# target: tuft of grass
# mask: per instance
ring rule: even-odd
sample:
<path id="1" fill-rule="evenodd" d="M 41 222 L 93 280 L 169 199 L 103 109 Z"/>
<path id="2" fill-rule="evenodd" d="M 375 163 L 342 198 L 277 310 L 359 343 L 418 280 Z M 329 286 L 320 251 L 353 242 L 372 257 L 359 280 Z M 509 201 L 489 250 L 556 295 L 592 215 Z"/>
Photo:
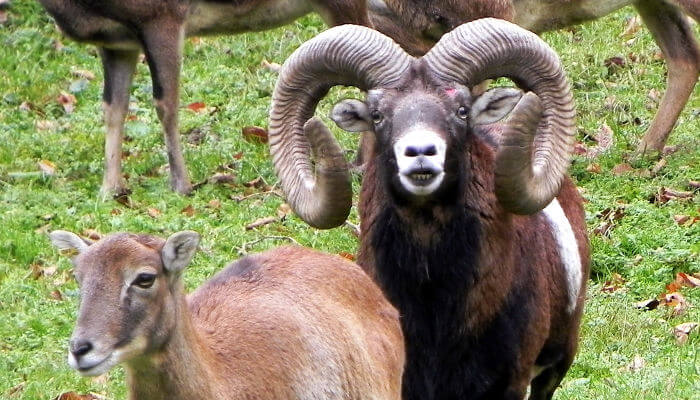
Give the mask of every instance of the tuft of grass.
<path id="1" fill-rule="evenodd" d="M 78 293 L 69 261 L 58 256 L 45 235 L 53 229 L 103 232 L 134 231 L 165 235 L 187 228 L 202 233 L 202 248 L 186 273 L 187 287 L 194 288 L 231 260 L 246 252 L 260 251 L 286 242 L 289 236 L 301 244 L 332 253 L 357 251 L 357 239 L 346 229 L 314 230 L 291 214 L 282 221 L 247 231 L 244 226 L 259 218 L 275 215 L 283 199 L 243 185 L 259 177 L 272 187 L 277 183 L 265 145 L 242 140 L 241 128 L 250 125 L 265 126 L 276 75 L 259 66 L 264 59 L 280 63 L 297 47 L 325 28 L 317 16 L 307 16 L 284 28 L 263 32 L 187 41 L 182 75 L 181 128 L 187 163 L 194 182 L 203 181 L 218 171 L 235 174 L 234 185 L 205 184 L 190 197 L 177 196 L 168 189 L 165 153 L 159 124 L 151 103 L 151 83 L 146 64 L 139 64 L 132 90 L 124 167 L 131 190 L 132 207 L 97 199 L 103 168 L 103 134 L 100 105 L 102 72 L 95 48 L 66 40 L 55 29 L 51 20 L 36 2 L 14 1 L 7 23 L 0 26 L 0 209 L 0 346 L 0 397 L 14 399 L 52 399 L 64 391 L 93 392 L 109 398 L 125 398 L 123 370 L 117 367 L 103 379 L 82 379 L 66 365 L 66 346 L 76 316 Z M 687 191 L 689 180 L 700 180 L 700 92 L 697 87 L 669 140 L 679 151 L 665 157 L 667 165 L 652 177 L 648 172 L 655 163 L 630 160 L 629 156 L 657 110 L 649 91 L 665 91 L 665 63 L 652 57 L 658 48 L 644 28 L 629 42 L 619 36 L 634 10 L 625 10 L 587 25 L 543 36 L 559 52 L 572 82 L 578 109 L 579 139 L 587 144 L 605 123 L 613 130 L 614 146 L 594 160 L 576 157 L 570 171 L 585 197 L 593 251 L 593 277 L 589 289 L 579 354 L 556 397 L 563 399 L 695 399 L 700 390 L 699 335 L 695 331 L 685 346 L 677 346 L 671 331 L 678 323 L 700 320 L 700 288 L 682 291 L 692 306 L 683 316 L 673 316 L 665 309 L 646 312 L 636 310 L 633 303 L 659 295 L 678 272 L 700 272 L 700 222 L 687 226 L 675 224 L 674 215 L 699 216 L 698 192 L 692 198 L 660 204 L 650 201 L 661 187 Z M 592 233 L 601 223 L 600 213 L 609 208 L 624 208 L 624 213 L 606 236 Z M 334 101 L 344 97 L 360 97 L 359 90 L 336 87 L 318 109 L 324 119 Z M 75 111 L 67 115 L 55 98 L 73 89 L 77 101 Z M 612 294 L 601 290 L 614 274 L 621 274 L 627 282 Z M 38 175 L 37 163 L 45 159 L 57 165 L 55 176 Z M 346 149 L 356 149 L 357 136 L 333 129 Z M 97 78 L 82 84 L 71 72 L 77 68 L 92 71 Z M 183 106 L 200 101 L 216 112 L 194 113 Z M 611 71 L 604 61 L 616 55 L 626 60 L 625 66 Z M 635 171 L 616 176 L 613 167 L 627 161 Z M 33 270 L 57 267 L 51 275 L 37 277 Z M 637 355 L 645 360 L 640 370 L 628 368 Z M 601 173 L 590 172 L 591 163 L 599 164 Z M 191 206 L 195 213 L 182 213 Z M 350 220 L 358 222 L 354 210 Z"/>

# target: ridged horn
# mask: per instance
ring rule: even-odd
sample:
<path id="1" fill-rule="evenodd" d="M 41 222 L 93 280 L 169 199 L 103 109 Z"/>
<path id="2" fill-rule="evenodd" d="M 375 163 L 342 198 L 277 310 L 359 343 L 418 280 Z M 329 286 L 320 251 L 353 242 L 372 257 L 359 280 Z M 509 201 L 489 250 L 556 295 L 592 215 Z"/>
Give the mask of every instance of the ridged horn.
<path id="1" fill-rule="evenodd" d="M 495 172 L 496 194 L 500 202 L 507 210 L 519 214 L 531 214 L 544 208 L 558 193 L 562 179 L 569 165 L 569 159 L 574 143 L 575 126 L 573 96 L 557 55 L 550 47 L 534 34 L 506 21 L 488 18 L 462 25 L 444 36 L 424 58 L 430 69 L 437 77 L 445 81 L 462 83 L 471 86 L 490 78 L 508 77 L 522 88 L 535 94 L 526 95 L 520 102 L 507 122 L 496 159 Z"/>
<path id="2" fill-rule="evenodd" d="M 282 67 L 273 93 L 269 125 L 269 146 L 274 166 L 290 206 L 302 219 L 312 226 L 325 229 L 344 224 L 353 202 L 349 167 L 334 136 L 320 120 L 309 120 L 313 115 L 318 102 L 333 85 L 355 86 L 364 90 L 379 87 L 387 87 L 397 82 L 408 67 L 411 59 L 400 47 L 387 37 L 366 27 L 350 25 L 344 25 L 329 29 L 301 46 L 288 58 Z M 315 156 L 315 166 L 310 159 L 310 152 Z"/>

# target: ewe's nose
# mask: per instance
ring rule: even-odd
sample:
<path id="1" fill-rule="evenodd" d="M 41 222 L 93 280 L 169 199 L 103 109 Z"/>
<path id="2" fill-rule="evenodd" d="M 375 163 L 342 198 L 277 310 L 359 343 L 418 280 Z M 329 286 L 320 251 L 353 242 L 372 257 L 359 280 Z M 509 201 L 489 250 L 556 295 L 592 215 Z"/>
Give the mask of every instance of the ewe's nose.
<path id="1" fill-rule="evenodd" d="M 77 360 L 82 356 L 88 353 L 92 350 L 94 346 L 90 341 L 86 340 L 71 340 L 70 345 L 70 351 Z"/>
<path id="2" fill-rule="evenodd" d="M 407 157 L 428 156 L 433 156 L 437 154 L 437 148 L 435 144 L 429 143 L 428 144 L 416 145 L 410 145 L 405 148 L 404 155 Z"/>

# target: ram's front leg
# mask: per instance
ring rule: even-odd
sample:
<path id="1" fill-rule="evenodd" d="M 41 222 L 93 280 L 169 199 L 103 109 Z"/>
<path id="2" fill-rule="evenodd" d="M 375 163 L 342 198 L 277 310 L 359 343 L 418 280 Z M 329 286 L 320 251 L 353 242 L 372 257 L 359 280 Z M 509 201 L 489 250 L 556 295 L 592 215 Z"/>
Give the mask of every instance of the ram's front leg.
<path id="1" fill-rule="evenodd" d="M 158 20 L 152 21 L 142 28 L 141 38 L 152 78 L 154 101 L 158 116 L 163 126 L 163 131 L 170 169 L 170 180 L 172 189 L 181 194 L 188 194 L 192 189 L 189 179 L 181 148 L 178 126 L 179 84 L 179 78 L 182 61 L 182 52 L 184 37 L 184 25 L 179 21 L 165 18 Z"/>
<path id="2" fill-rule="evenodd" d="M 105 149 L 105 170 L 100 194 L 105 198 L 121 193 L 126 189 L 121 170 L 122 146 L 125 116 L 127 112 L 130 93 L 130 88 L 139 52 L 138 50 L 116 50 L 100 48 L 100 52 L 104 73 L 104 85 L 103 100 L 104 120 L 106 128 Z"/>

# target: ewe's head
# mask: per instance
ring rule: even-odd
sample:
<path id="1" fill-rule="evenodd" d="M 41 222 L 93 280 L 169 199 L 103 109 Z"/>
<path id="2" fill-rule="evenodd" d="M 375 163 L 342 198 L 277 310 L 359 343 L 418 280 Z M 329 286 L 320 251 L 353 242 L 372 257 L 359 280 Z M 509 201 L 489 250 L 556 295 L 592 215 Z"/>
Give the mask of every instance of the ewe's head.
<path id="1" fill-rule="evenodd" d="M 513 107 L 512 112 L 504 125 L 494 168 L 496 195 L 503 207 L 512 212 L 526 214 L 540 210 L 555 196 L 567 167 L 569 154 L 573 145 L 574 113 L 572 95 L 556 54 L 537 36 L 504 20 L 482 19 L 459 27 L 448 34 L 422 58 L 412 58 L 382 34 L 364 27 L 343 26 L 330 29 L 300 47 L 284 64 L 275 89 L 270 117 L 270 145 L 273 161 L 290 205 L 307 223 L 320 228 L 330 228 L 343 223 L 350 209 L 352 196 L 348 166 L 338 144 L 330 132 L 313 114 L 318 102 L 333 85 L 352 85 L 368 91 L 366 101 L 346 100 L 335 106 L 331 117 L 341 128 L 352 131 L 373 130 L 377 139 L 376 164 L 389 187 L 399 196 L 419 203 L 430 197 L 451 195 L 445 191 L 459 179 L 468 140 L 476 125 L 500 119 Z M 507 76 L 527 92 L 521 99 L 518 91 L 498 90 L 474 100 L 468 88 L 486 79 Z"/>
<path id="2" fill-rule="evenodd" d="M 123 233 L 110 235 L 90 245 L 73 233 L 64 231 L 55 231 L 50 234 L 51 242 L 61 250 L 68 250 L 77 255 L 73 258 L 75 276 L 80 286 L 80 306 L 77 323 L 70 340 L 68 360 L 70 365 L 84 375 L 98 375 L 106 372 L 116 365 L 160 348 L 167 339 L 176 323 L 177 298 L 181 293 L 180 273 L 190 262 L 199 241 L 199 234 L 188 231 L 176 233 L 165 240 L 152 236 Z"/>

